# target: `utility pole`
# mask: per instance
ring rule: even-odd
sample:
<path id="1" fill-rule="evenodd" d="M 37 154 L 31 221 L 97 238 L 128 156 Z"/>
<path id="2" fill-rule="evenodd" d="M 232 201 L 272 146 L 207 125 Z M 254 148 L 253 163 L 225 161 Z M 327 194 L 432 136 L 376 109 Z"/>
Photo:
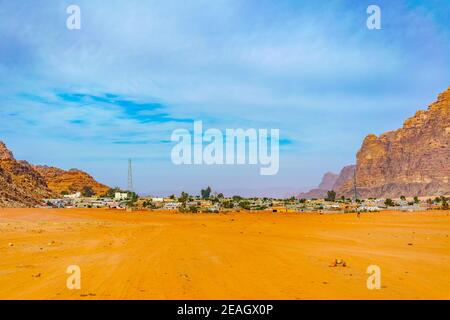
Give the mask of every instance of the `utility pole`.
<path id="1" fill-rule="evenodd" d="M 358 198 L 357 197 L 357 188 L 356 171 L 356 165 L 354 169 L 353 181 L 354 197 L 354 201 L 355 203 Z"/>
<path id="2" fill-rule="evenodd" d="M 128 191 L 133 192 L 133 187 L 132 170 L 132 162 L 130 157 L 128 160 L 128 181 L 127 185 Z"/>

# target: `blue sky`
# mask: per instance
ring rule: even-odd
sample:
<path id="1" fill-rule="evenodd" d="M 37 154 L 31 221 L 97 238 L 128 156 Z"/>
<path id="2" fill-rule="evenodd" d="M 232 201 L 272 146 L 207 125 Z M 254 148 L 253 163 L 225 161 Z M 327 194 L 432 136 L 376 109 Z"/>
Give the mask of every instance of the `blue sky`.
<path id="1" fill-rule="evenodd" d="M 268 1 L 264 0 L 164 1 L 30 1 L 0 0 L 0 138 L 14 151 L 16 158 L 66 168 L 76 167 L 87 171 L 104 183 L 126 187 L 127 158 L 133 158 L 135 190 L 144 194 L 165 194 L 185 190 L 196 194 L 204 185 L 228 193 L 281 195 L 302 190 L 318 184 L 325 171 L 339 171 L 342 166 L 352 163 L 365 135 L 396 129 L 419 108 L 424 108 L 450 85 L 450 2 L 445 0 L 409 1 Z M 170 159 L 172 130 L 183 128 L 192 129 L 193 120 L 202 120 L 205 128 L 279 128 L 282 141 L 279 173 L 274 176 L 259 176 L 259 166 L 174 166 Z M 382 30 L 366 29 L 366 9 L 369 4 L 379 4 L 382 15 Z M 71 4 L 80 5 L 82 30 L 66 29 L 66 8 Z"/>

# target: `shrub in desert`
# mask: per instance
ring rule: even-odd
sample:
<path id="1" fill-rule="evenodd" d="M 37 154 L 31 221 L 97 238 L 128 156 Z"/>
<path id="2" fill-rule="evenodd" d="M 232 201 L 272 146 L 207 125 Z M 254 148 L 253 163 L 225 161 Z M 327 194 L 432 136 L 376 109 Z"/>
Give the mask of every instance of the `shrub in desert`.
<path id="1" fill-rule="evenodd" d="M 244 200 L 240 202 L 239 205 L 242 209 L 249 210 L 250 210 L 250 202 L 248 200 Z"/>
<path id="2" fill-rule="evenodd" d="M 190 212 L 193 213 L 197 213 L 199 211 L 199 207 L 195 206 L 191 206 L 189 209 Z"/>
<path id="3" fill-rule="evenodd" d="M 441 208 L 444 210 L 449 210 L 449 204 L 446 198 L 444 197 L 442 197 L 442 204 Z"/>

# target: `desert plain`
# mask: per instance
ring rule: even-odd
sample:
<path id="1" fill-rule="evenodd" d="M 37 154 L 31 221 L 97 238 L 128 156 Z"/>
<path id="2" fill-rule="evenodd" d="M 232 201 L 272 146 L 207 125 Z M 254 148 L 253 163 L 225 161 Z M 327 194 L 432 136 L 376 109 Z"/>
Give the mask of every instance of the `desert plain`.
<path id="1" fill-rule="evenodd" d="M 325 214 L 309 213 L 285 214 L 266 212 L 253 213 L 241 212 L 214 214 L 185 214 L 166 212 L 130 212 L 100 209 L 0 209 L 0 299 L 450 299 L 450 211 L 364 213 L 359 217 L 354 214 Z M 81 288 L 71 290 L 65 285 L 69 276 L 66 272 L 69 265 L 78 265 L 81 271 Z M 366 283 L 369 276 L 366 272 L 369 265 L 379 266 L 381 273 L 381 289 L 368 290 Z M 345 261 L 345 265 L 332 266 L 335 259 Z"/>

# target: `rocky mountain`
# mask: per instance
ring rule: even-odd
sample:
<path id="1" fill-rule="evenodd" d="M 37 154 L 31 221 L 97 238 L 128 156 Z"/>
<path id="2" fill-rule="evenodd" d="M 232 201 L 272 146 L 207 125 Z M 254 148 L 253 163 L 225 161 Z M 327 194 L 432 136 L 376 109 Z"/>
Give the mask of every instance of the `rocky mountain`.
<path id="1" fill-rule="evenodd" d="M 341 190 L 344 186 L 345 184 L 352 183 L 354 180 L 355 171 L 356 165 L 349 165 L 347 166 L 346 166 L 341 170 L 338 178 L 333 186 L 333 190 Z"/>
<path id="2" fill-rule="evenodd" d="M 378 137 L 373 134 L 368 135 L 364 140 L 361 148 L 357 154 L 357 163 L 356 174 L 358 195 L 363 198 L 372 197 L 427 196 L 443 195 L 450 194 L 450 86 L 446 91 L 440 94 L 437 100 L 429 106 L 427 110 L 420 110 L 412 117 L 405 121 L 403 127 L 397 130 L 384 133 Z M 352 183 L 348 181 L 336 191 L 341 194 L 348 195 L 352 194 Z"/>
<path id="3" fill-rule="evenodd" d="M 330 172 L 326 172 L 322 178 L 321 182 L 318 187 L 310 190 L 310 191 L 298 194 L 298 198 L 310 199 L 314 199 L 312 198 L 318 199 L 326 197 L 328 191 L 332 189 L 332 187 L 337 179 L 338 175 L 334 173 Z"/>
<path id="4" fill-rule="evenodd" d="M 327 191 L 332 189 L 335 183 L 339 176 L 337 174 L 330 172 L 326 172 L 328 173 L 325 173 L 319 186 L 318 189 L 324 190 L 328 190 Z"/>
<path id="5" fill-rule="evenodd" d="M 356 156 L 356 181 L 358 197 L 363 198 L 371 197 L 396 198 L 402 196 L 437 196 L 450 194 L 450 86 L 446 91 L 440 94 L 437 100 L 429 106 L 427 110 L 420 110 L 412 117 L 406 120 L 402 128 L 379 135 L 370 134 L 365 138 Z M 333 187 L 339 196 L 353 197 L 354 193 L 353 184 L 353 177 L 355 166 L 347 166 L 342 170 Z M 316 189 L 311 191 L 315 196 L 319 194 Z"/>
<path id="6" fill-rule="evenodd" d="M 96 181 L 93 177 L 86 173 L 77 169 L 64 170 L 54 167 L 35 165 L 34 169 L 41 174 L 44 178 L 48 186 L 55 194 L 59 195 L 63 192 L 73 193 L 82 191 L 84 187 L 90 187 L 94 191 L 95 195 L 104 195 L 109 189 L 109 187 Z"/>
<path id="7" fill-rule="evenodd" d="M 52 192 L 48 187 L 44 178 L 39 173 L 34 170 L 32 166 L 25 161 L 16 161 L 11 151 L 7 149 L 4 143 L 0 141 L 0 207 L 25 207 L 39 205 L 40 200 L 52 196 Z"/>
<path id="8" fill-rule="evenodd" d="M 313 189 L 309 190 L 311 191 L 300 193 L 297 197 L 301 199 L 322 199 L 326 197 L 327 193 L 328 190 L 321 189 L 317 188 Z"/>
<path id="9" fill-rule="evenodd" d="M 61 169 L 43 166 L 34 166 L 25 161 L 17 161 L 10 150 L 0 140 L 0 207 L 31 207 L 39 204 L 43 199 L 58 196 L 64 191 L 72 192 L 81 191 L 86 186 L 91 187 L 96 194 L 103 194 L 110 188 L 99 183 L 86 173 L 82 171 L 74 169 L 66 171 Z"/>

